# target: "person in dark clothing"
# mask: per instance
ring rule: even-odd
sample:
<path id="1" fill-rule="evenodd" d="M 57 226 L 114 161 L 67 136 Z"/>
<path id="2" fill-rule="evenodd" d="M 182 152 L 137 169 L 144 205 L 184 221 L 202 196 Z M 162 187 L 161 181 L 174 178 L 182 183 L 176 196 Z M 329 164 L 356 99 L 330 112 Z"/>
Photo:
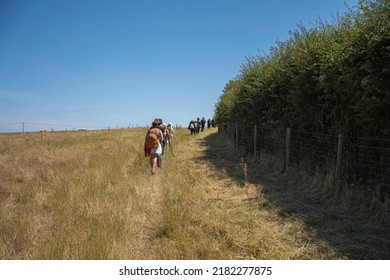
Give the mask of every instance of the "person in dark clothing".
<path id="1" fill-rule="evenodd" d="M 204 117 L 203 116 L 200 122 L 201 124 L 201 131 L 203 132 L 205 127 L 206 121 Z"/>
<path id="2" fill-rule="evenodd" d="M 191 120 L 189 124 L 188 128 L 190 131 L 192 136 L 193 135 L 195 134 L 195 122 Z"/>
<path id="3" fill-rule="evenodd" d="M 211 121 L 210 117 L 207 121 L 207 128 L 209 129 L 211 126 Z"/>

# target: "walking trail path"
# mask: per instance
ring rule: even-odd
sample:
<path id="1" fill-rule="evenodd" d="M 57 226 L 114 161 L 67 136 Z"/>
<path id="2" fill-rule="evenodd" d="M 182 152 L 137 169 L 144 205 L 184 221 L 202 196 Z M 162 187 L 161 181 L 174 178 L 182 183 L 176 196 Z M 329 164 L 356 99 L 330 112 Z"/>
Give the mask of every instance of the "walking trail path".
<path id="1" fill-rule="evenodd" d="M 308 184 L 294 174 L 287 175 L 266 167 L 257 160 L 241 158 L 223 137 L 214 131 L 208 131 L 192 137 L 184 136 L 186 140 L 173 142 L 175 155 L 169 149 L 164 159 L 163 168 L 154 176 L 148 177 L 143 186 L 143 195 L 148 197 L 148 202 L 134 227 L 138 242 L 131 245 L 133 254 L 130 258 L 143 259 L 390 259 L 390 226 L 364 219 L 352 209 L 346 209 L 341 203 L 334 201 L 313 185 Z"/>

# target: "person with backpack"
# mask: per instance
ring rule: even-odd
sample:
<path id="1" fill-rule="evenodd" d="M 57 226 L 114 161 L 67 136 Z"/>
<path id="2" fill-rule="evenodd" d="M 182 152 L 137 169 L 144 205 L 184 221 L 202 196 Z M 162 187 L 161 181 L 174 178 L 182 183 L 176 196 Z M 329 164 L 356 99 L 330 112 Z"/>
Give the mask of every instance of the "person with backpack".
<path id="1" fill-rule="evenodd" d="M 189 124 L 188 128 L 190 131 L 191 135 L 193 135 L 197 132 L 196 131 L 195 123 L 192 119 Z"/>
<path id="2" fill-rule="evenodd" d="M 156 171 L 158 158 L 161 157 L 162 149 L 161 143 L 163 140 L 163 134 L 160 128 L 159 127 L 161 123 L 159 119 L 155 119 L 152 124 L 152 126 L 148 131 L 145 137 L 145 139 L 146 147 L 150 148 L 150 161 L 151 171 L 152 175 L 154 175 Z"/>

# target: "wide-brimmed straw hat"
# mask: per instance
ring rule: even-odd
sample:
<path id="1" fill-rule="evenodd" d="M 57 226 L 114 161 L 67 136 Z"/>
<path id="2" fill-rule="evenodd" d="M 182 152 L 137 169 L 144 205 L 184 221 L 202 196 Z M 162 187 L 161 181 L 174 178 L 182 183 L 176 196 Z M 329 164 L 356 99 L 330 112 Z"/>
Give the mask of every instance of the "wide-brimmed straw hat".
<path id="1" fill-rule="evenodd" d="M 162 119 L 155 118 L 153 122 L 152 123 L 153 127 L 154 126 L 160 125 L 162 121 L 160 120 Z"/>

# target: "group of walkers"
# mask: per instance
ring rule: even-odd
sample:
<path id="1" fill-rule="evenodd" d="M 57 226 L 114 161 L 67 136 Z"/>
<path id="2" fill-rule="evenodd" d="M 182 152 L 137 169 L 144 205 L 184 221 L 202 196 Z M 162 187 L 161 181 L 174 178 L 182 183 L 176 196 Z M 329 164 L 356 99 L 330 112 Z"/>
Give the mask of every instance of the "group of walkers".
<path id="1" fill-rule="evenodd" d="M 145 141 L 144 146 L 145 157 L 150 156 L 150 161 L 151 173 L 153 176 L 156 172 L 157 168 L 162 167 L 162 157 L 164 156 L 167 146 L 169 145 L 173 153 L 171 142 L 174 132 L 173 124 L 169 122 L 168 124 L 164 123 L 162 119 L 156 118 L 152 123 L 152 125 L 149 129 L 145 137 Z M 196 121 L 190 121 L 188 128 L 191 132 L 191 135 L 198 133 L 201 131 L 203 132 L 207 123 L 207 128 L 215 127 L 215 123 L 214 119 L 208 119 L 206 123 L 204 116 L 201 120 L 199 117 Z"/>
<path id="2" fill-rule="evenodd" d="M 165 149 L 172 139 L 174 132 L 173 124 L 171 123 L 166 124 L 160 119 L 156 118 L 153 122 L 151 127 L 148 131 L 145 137 L 145 142 L 144 147 L 145 157 L 150 156 L 151 175 L 154 175 L 157 168 L 162 166 L 162 157 L 165 153 Z"/>
<path id="3" fill-rule="evenodd" d="M 191 134 L 192 135 L 196 134 L 200 132 L 203 132 L 206 126 L 206 124 L 207 122 L 207 127 L 208 129 L 214 127 L 215 127 L 215 123 L 214 119 L 210 119 L 210 118 L 206 121 L 204 117 L 201 118 L 203 119 L 198 118 L 195 121 L 193 120 L 190 121 L 188 128 L 190 130 Z"/>

